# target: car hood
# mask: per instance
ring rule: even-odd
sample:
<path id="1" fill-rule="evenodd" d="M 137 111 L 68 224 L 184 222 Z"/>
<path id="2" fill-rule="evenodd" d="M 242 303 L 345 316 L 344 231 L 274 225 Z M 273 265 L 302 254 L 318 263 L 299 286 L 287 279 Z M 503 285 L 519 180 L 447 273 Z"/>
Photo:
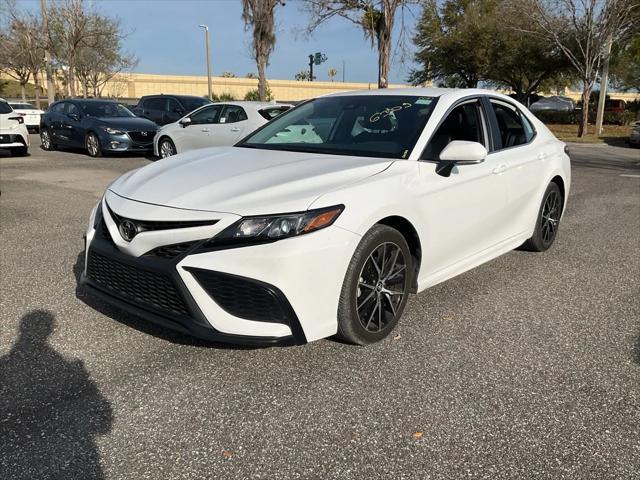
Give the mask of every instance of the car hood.
<path id="1" fill-rule="evenodd" d="M 127 131 L 156 131 L 158 127 L 155 123 L 147 119 L 136 117 L 120 117 L 116 118 L 110 117 L 88 117 L 97 123 L 102 125 Z"/>
<path id="2" fill-rule="evenodd" d="M 233 213 L 243 216 L 306 210 L 312 202 L 320 196 L 331 191 L 362 180 L 386 169 L 393 161 L 389 159 L 343 156 L 230 147 L 213 148 L 195 150 L 167 158 L 125 174 L 115 181 L 109 188 L 115 194 L 132 200 L 182 209 Z"/>

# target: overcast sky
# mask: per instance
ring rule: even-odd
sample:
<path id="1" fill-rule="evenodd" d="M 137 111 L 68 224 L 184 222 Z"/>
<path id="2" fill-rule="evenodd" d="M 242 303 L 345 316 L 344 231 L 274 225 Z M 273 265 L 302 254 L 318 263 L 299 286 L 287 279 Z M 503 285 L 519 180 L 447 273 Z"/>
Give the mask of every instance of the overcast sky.
<path id="1" fill-rule="evenodd" d="M 145 73 L 199 75 L 206 75 L 203 32 L 197 25 L 206 24 L 210 27 L 212 55 L 212 68 L 215 76 L 227 70 L 241 76 L 257 71 L 250 55 L 250 32 L 245 31 L 241 16 L 241 0 L 95 0 L 97 9 L 107 15 L 121 17 L 124 30 L 131 32 L 125 43 L 125 49 L 138 57 L 139 63 L 135 71 Z M 377 54 L 369 41 L 365 40 L 361 29 L 347 21 L 337 18 L 324 25 L 309 39 L 299 32 L 306 26 L 308 15 L 303 11 L 299 0 L 287 0 L 286 6 L 276 8 L 277 41 L 267 72 L 269 78 L 292 79 L 297 72 L 307 68 L 308 54 L 320 51 L 328 56 L 328 61 L 315 69 L 317 80 L 327 80 L 327 70 L 332 66 L 339 71 L 336 80 L 342 80 L 342 61 L 346 63 L 346 81 L 377 83 Z M 401 65 L 397 58 L 393 63 L 389 80 L 393 83 L 405 83 L 412 64 Z M 415 7 L 405 15 L 408 31 L 412 32 L 419 9 Z M 40 0 L 17 0 L 24 8 L 40 9 Z"/>

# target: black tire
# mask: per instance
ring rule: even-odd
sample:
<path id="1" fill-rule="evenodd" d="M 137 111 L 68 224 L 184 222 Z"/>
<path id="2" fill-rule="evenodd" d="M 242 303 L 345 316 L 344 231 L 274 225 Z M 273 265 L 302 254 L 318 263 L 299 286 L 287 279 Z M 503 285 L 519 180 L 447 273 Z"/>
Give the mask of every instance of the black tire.
<path id="1" fill-rule="evenodd" d="M 49 130 L 45 127 L 40 130 L 41 148 L 47 151 L 51 151 L 56 149 L 56 145 L 54 144 Z"/>
<path id="2" fill-rule="evenodd" d="M 542 252 L 548 250 L 553 243 L 557 235 L 564 202 L 560 189 L 556 183 L 552 182 L 547 188 L 544 195 L 538 212 L 535 229 L 532 237 L 525 242 L 520 249 L 524 250 L 538 252 Z"/>
<path id="3" fill-rule="evenodd" d="M 158 146 L 158 153 L 160 158 L 166 158 L 177 154 L 177 150 L 175 145 L 169 137 L 164 137 L 159 140 Z"/>
<path id="4" fill-rule="evenodd" d="M 85 147 L 89 156 L 96 158 L 101 156 L 102 154 L 100 143 L 98 136 L 93 132 L 89 132 L 85 139 Z"/>
<path id="5" fill-rule="evenodd" d="M 405 307 L 412 282 L 413 262 L 407 242 L 400 232 L 388 226 L 375 224 L 365 235 L 360 242 L 349 264 L 342 288 L 338 308 L 338 328 L 337 337 L 347 342 L 359 345 L 365 345 L 377 342 L 388 336 L 395 327 Z"/>
<path id="6" fill-rule="evenodd" d="M 27 156 L 28 154 L 28 147 L 15 147 L 10 149 L 12 156 Z"/>

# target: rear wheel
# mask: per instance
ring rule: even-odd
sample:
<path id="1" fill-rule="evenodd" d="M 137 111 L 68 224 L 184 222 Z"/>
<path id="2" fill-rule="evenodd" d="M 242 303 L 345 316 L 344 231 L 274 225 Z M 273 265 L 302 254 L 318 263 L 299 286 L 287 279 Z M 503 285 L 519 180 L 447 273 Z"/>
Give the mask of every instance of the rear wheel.
<path id="1" fill-rule="evenodd" d="M 355 252 L 349 265 L 342 288 L 338 309 L 338 337 L 348 342 L 361 345 L 369 344 L 382 340 L 394 329 L 405 307 L 411 283 L 412 259 L 406 240 L 396 229 L 382 225 L 375 225 L 362 239 Z"/>
<path id="2" fill-rule="evenodd" d="M 53 150 L 55 150 L 55 145 L 52 140 L 50 132 L 47 128 L 41 128 L 40 133 L 41 145 L 43 149 L 48 151 Z"/>
<path id="3" fill-rule="evenodd" d="M 85 144 L 88 154 L 92 157 L 98 157 L 102 154 L 100 145 L 99 140 L 96 134 L 91 131 L 86 137 Z"/>
<path id="4" fill-rule="evenodd" d="M 164 158 L 175 155 L 177 153 L 176 148 L 173 142 L 167 137 L 163 137 L 160 141 L 158 150 L 160 158 Z"/>
<path id="5" fill-rule="evenodd" d="M 557 235 L 563 204 L 563 199 L 560 189 L 557 184 L 552 182 L 549 185 L 546 190 L 540 207 L 536 224 L 533 236 L 523 244 L 522 249 L 526 250 L 539 252 L 546 251 L 553 243 Z"/>

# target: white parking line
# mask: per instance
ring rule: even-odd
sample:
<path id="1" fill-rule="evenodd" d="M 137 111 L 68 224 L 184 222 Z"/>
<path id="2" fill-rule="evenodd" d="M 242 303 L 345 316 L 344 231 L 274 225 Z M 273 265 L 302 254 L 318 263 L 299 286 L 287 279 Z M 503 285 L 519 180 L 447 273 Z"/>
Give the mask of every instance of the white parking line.
<path id="1" fill-rule="evenodd" d="M 634 178 L 640 178 L 640 175 L 634 174 L 620 174 L 619 176 L 623 177 Z"/>

